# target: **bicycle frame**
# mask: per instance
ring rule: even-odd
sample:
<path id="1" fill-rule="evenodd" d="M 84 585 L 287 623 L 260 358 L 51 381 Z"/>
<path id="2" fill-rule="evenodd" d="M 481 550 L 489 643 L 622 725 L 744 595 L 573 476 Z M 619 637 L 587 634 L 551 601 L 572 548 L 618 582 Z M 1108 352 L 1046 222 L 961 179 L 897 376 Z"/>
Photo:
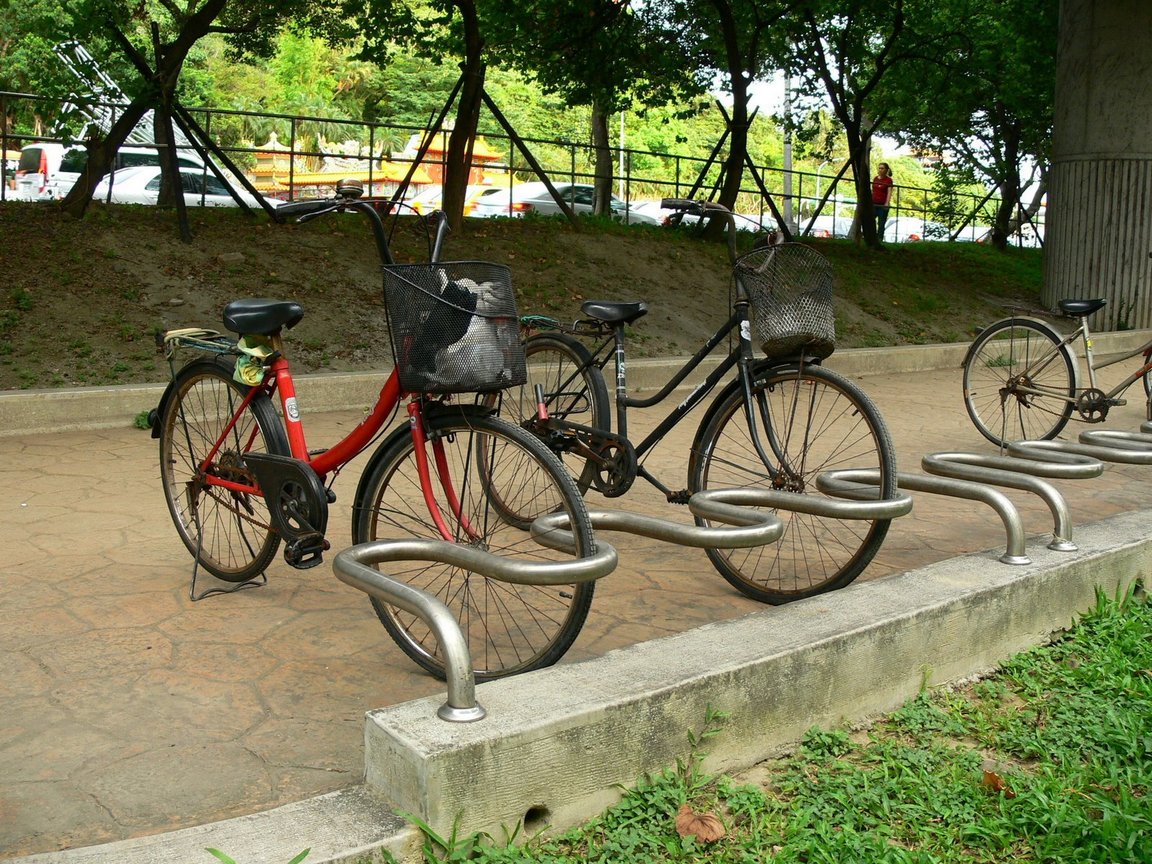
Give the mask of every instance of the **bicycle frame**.
<path id="1" fill-rule="evenodd" d="M 1057 358 L 1061 350 L 1069 349 L 1078 339 L 1083 348 L 1088 377 L 1088 388 L 1075 387 L 1073 395 L 1040 387 L 1019 387 L 1018 392 L 1028 395 L 1041 395 L 1054 398 L 1070 404 L 1076 404 L 1078 395 L 1089 389 L 1097 389 L 1097 370 L 1108 368 L 1143 354 L 1146 362 L 1103 396 L 1109 400 L 1116 398 L 1152 369 L 1152 340 L 1138 348 L 1124 353 L 1103 362 L 1097 362 L 1094 355 L 1090 329 L 1086 316 L 1080 320 L 1076 329 L 1062 337 L 1061 342 L 1024 370 L 1025 375 L 1041 372 Z"/>
<path id="2" fill-rule="evenodd" d="M 664 402 L 734 330 L 738 332 L 738 342 L 724 359 L 679 403 L 669 412 L 644 439 L 633 447 L 638 461 L 651 450 L 689 413 L 706 398 L 733 368 L 737 367 L 744 394 L 749 431 L 753 446 L 769 471 L 776 471 L 761 440 L 760 426 L 767 430 L 771 451 L 780 455 L 781 449 L 774 437 L 773 425 L 762 402 L 754 406 L 751 383 L 753 365 L 756 361 L 748 324 L 749 302 L 739 281 L 732 315 L 680 369 L 654 395 L 644 398 L 629 396 L 627 388 L 624 325 L 613 326 L 611 337 L 603 340 L 592 352 L 593 363 L 603 371 L 611 358 L 615 368 L 615 436 L 628 440 L 628 408 L 649 408 Z M 637 461 L 636 473 L 671 499 L 674 493 Z M 760 425 L 752 419 L 760 416 Z"/>
<path id="3" fill-rule="evenodd" d="M 400 386 L 398 369 L 393 369 L 383 384 L 373 409 L 351 432 L 335 444 L 314 454 L 309 451 L 289 363 L 283 352 L 283 337 L 278 333 L 270 338 L 273 353 L 261 383 L 248 391 L 199 468 L 205 486 L 219 486 L 234 492 L 264 496 L 256 483 L 249 484 L 214 476 L 208 469 L 252 401 L 262 395 L 279 400 L 282 418 L 292 457 L 310 468 L 324 484 L 329 474 L 335 473 L 367 448 L 393 415 L 406 394 Z M 425 445 L 429 443 L 421 417 L 421 400 L 413 399 L 408 403 L 409 425 L 415 448 L 419 480 L 430 517 L 445 540 L 456 539 L 435 497 L 431 467 Z M 394 263 L 381 218 L 369 202 L 346 197 L 343 201 L 307 201 L 285 206 L 280 212 L 300 212 L 300 222 L 340 209 L 357 210 L 368 217 L 382 264 Z M 453 484 L 440 442 L 431 441 L 436 474 L 448 505 L 466 534 L 475 536 L 462 511 L 459 495 Z M 437 262 L 447 231 L 447 221 L 438 213 L 439 219 L 430 252 L 430 261 Z M 254 442 L 250 440 L 243 445 L 246 451 Z"/>

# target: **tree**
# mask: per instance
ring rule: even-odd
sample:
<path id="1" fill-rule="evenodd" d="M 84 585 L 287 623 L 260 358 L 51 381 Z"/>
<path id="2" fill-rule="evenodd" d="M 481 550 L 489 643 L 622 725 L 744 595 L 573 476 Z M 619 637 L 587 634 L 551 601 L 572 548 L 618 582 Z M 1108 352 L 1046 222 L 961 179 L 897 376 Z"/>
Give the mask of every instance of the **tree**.
<path id="1" fill-rule="evenodd" d="M 806 0 L 664 0 L 644 5 L 650 31 L 661 39 L 679 63 L 691 70 L 700 84 L 712 83 L 718 74 L 732 100 L 728 125 L 729 137 L 718 201 L 733 209 L 740 189 L 746 161 L 750 118 L 750 84 L 784 64 L 787 46 L 783 23 L 806 5 Z"/>
<path id="2" fill-rule="evenodd" d="M 791 71 L 798 76 L 802 88 L 809 97 L 821 96 L 829 101 L 833 114 L 843 127 L 848 146 L 857 200 L 857 218 L 861 239 L 869 246 L 879 247 L 870 188 L 870 151 L 874 133 L 888 123 L 891 109 L 877 97 L 883 82 L 901 65 L 915 62 L 932 62 L 955 51 L 961 43 L 955 28 L 942 29 L 924 24 L 938 21 L 931 13 L 938 0 L 811 0 L 798 17 L 793 31 L 795 48 L 790 60 Z"/>
<path id="3" fill-rule="evenodd" d="M 158 144 L 168 144 L 167 127 L 176 107 L 176 93 L 183 64 L 197 42 L 212 32 L 225 34 L 238 52 L 271 53 L 274 38 L 284 24 L 291 21 L 323 31 L 332 8 L 329 0 L 267 0 L 257 3 L 234 0 L 166 0 L 153 4 L 126 5 L 115 0 L 73 0 L 65 5 L 75 23 L 65 35 L 83 39 L 92 35 L 113 41 L 138 75 L 120 82 L 131 101 L 104 136 L 90 139 L 88 160 L 81 176 L 60 206 L 77 217 L 83 216 L 97 182 L 111 169 L 116 152 L 148 111 L 156 111 Z M 173 158 L 162 159 L 165 182 L 171 189 L 180 189 L 174 152 L 168 147 L 160 152 Z M 176 195 L 177 207 L 182 211 L 183 196 Z"/>
<path id="4" fill-rule="evenodd" d="M 702 86 L 674 53 L 666 51 L 646 33 L 643 13 L 650 4 L 633 4 L 624 0 L 539 0 L 530 4 L 499 4 L 500 14 L 490 18 L 501 64 L 517 69 L 539 84 L 545 93 L 558 95 L 565 106 L 590 108 L 591 133 L 595 154 L 595 212 L 604 215 L 610 212 L 611 187 L 614 174 L 608 127 L 609 116 L 639 104 L 641 108 L 665 106 L 674 102 L 690 102 L 704 91 Z"/>
<path id="5" fill-rule="evenodd" d="M 384 67 L 397 47 L 407 48 L 416 54 L 440 62 L 446 57 L 459 57 L 461 69 L 457 92 L 455 121 L 450 132 L 445 160 L 442 206 L 452 227 L 458 228 L 462 222 L 472 152 L 484 90 L 485 67 L 484 58 L 485 41 L 481 24 L 481 6 L 474 0 L 365 0 L 347 0 L 345 10 L 357 23 L 357 29 L 365 35 L 360 56 Z"/>
<path id="6" fill-rule="evenodd" d="M 950 162 L 946 169 L 951 174 L 985 181 L 1000 195 L 993 221 L 992 243 L 1003 250 L 1017 225 L 1016 215 L 1026 188 L 1023 177 L 1030 164 L 1039 181 L 1031 203 L 1033 213 L 1042 196 L 1052 132 L 1058 11 L 1056 2 L 1037 3 L 1026 0 L 953 0 L 934 11 L 968 22 L 966 50 L 948 62 L 910 64 L 885 85 L 885 101 L 893 107 L 889 122 L 903 141 L 946 154 Z"/>

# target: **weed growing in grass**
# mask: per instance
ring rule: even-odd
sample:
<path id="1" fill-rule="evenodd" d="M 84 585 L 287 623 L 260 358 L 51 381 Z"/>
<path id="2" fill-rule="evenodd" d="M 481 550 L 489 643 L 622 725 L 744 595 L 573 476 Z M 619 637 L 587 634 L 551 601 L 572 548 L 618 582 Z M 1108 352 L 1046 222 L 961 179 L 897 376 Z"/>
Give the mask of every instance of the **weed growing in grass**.
<path id="1" fill-rule="evenodd" d="M 773 764 L 767 786 L 744 785 L 729 777 L 709 777 L 700 771 L 703 743 L 719 732 L 721 715 L 710 713 L 700 733 L 689 733 L 689 756 L 657 776 L 645 776 L 602 816 L 552 839 L 532 838 L 520 847 L 498 844 L 479 836 L 424 849 L 426 862 L 473 861 L 495 864 L 659 864 L 664 861 L 733 864 L 810 862 L 888 864 L 1002 864 L 1019 861 L 1145 864 L 1152 860 L 1152 605 L 1138 589 L 1112 602 L 1102 598 L 1074 629 L 1052 644 L 1018 655 L 993 676 L 965 686 L 926 691 L 870 729 L 865 742 L 857 743 L 844 731 L 811 729 L 793 756 Z M 711 843 L 677 833 L 676 812 L 685 804 L 722 822 L 725 835 Z"/>

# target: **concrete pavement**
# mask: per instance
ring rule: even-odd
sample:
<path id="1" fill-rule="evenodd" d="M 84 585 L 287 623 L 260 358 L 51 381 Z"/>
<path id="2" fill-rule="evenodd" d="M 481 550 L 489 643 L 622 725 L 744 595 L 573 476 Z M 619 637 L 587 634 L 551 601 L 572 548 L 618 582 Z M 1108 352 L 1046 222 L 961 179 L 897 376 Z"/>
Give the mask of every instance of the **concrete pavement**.
<path id="1" fill-rule="evenodd" d="M 193 603 L 187 598 L 191 560 L 177 539 L 162 501 L 153 439 L 129 426 L 132 415 L 150 406 L 151 391 L 132 392 L 132 409 L 111 411 L 116 427 L 0 437 L 4 499 L 0 532 L 6 563 L 0 585 L 0 774 L 0 859 L 136 837 L 257 813 L 331 792 L 368 811 L 383 804 L 355 797 L 364 771 L 364 712 L 444 692 L 442 684 L 425 676 L 390 643 L 364 596 L 336 581 L 329 566 L 298 572 L 277 561 L 265 587 Z M 773 614 L 729 588 L 696 549 L 669 554 L 668 544 L 631 537 L 622 547 L 621 568 L 599 584 L 590 617 L 566 664 L 752 613 Z M 880 374 L 883 358 L 843 351 L 829 363 L 859 377 L 890 425 L 902 469 L 916 471 L 921 454 L 940 451 L 993 452 L 966 421 L 954 348 L 945 369 Z M 871 581 L 978 550 L 1003 549 L 1003 530 L 993 514 L 970 502 L 918 495 L 912 515 L 896 521 L 883 548 L 864 578 Z M 1148 468 L 1112 466 L 1097 480 L 1060 484 L 1078 526 L 1147 506 Z M 330 525 L 334 549 L 349 545 L 350 501 L 360 465 L 356 462 L 339 480 Z M 648 463 L 659 475 L 682 477 L 691 420 L 661 446 Z M 309 417 L 312 443 L 333 439 L 361 416 L 356 410 L 327 412 Z M 1014 493 L 1029 532 L 1050 531 L 1050 517 L 1043 503 Z M 641 483 L 618 505 L 670 515 L 661 498 Z M 1143 417 L 1143 399 L 1137 388 L 1131 405 L 1115 411 L 1107 427 L 1135 431 Z M 19 411 L 1 395 L 0 421 L 9 430 Z"/>

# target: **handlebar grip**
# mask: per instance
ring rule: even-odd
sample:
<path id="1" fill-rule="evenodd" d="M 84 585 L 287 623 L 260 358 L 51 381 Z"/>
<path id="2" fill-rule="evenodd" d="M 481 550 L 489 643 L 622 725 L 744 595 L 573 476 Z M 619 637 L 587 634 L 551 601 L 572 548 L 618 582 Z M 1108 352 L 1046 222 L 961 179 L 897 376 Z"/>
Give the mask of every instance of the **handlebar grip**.
<path id="1" fill-rule="evenodd" d="M 310 199 L 286 203 L 277 208 L 276 212 L 287 217 L 304 216 L 334 208 L 340 201 L 332 199 Z"/>

